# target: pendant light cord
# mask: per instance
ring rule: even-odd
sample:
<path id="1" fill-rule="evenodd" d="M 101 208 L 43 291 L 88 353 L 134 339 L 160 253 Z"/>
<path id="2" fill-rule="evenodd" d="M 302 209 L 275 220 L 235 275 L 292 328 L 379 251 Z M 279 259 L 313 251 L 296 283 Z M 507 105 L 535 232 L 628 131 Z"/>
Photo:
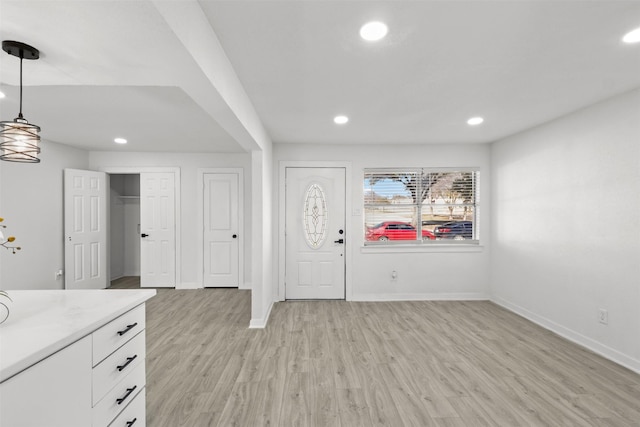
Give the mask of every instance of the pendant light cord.
<path id="1" fill-rule="evenodd" d="M 22 109 L 22 96 L 23 90 L 22 75 L 23 57 L 24 55 L 21 49 L 20 54 L 20 101 L 19 114 L 18 118 L 23 120 Z"/>

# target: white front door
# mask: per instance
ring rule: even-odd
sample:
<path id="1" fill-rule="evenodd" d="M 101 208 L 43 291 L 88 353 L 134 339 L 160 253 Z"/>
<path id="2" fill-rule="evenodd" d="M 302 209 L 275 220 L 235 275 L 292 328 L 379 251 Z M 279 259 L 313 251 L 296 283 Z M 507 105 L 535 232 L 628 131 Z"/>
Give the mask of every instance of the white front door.
<path id="1" fill-rule="evenodd" d="M 64 169 L 64 218 L 65 240 L 65 289 L 103 289 L 107 287 L 108 281 L 106 268 L 107 260 L 106 244 L 107 240 L 106 226 L 106 174 L 102 172 L 68 169 Z"/>
<path id="2" fill-rule="evenodd" d="M 308 168 L 286 167 L 285 189 L 285 299 L 345 299 L 345 261 L 344 252 L 346 235 L 345 220 L 345 168 Z"/>
<path id="3" fill-rule="evenodd" d="M 175 259 L 176 254 L 175 219 L 175 173 L 153 172 L 140 174 L 140 223 L 141 239 L 141 287 L 175 287 L 176 265 Z"/>
<path id="4" fill-rule="evenodd" d="M 204 224 L 204 245 L 203 249 L 204 259 L 203 287 L 239 287 L 239 243 L 240 239 L 239 232 L 239 177 L 237 173 L 207 173 L 203 175 L 204 199 L 204 210 L 203 214 Z"/>

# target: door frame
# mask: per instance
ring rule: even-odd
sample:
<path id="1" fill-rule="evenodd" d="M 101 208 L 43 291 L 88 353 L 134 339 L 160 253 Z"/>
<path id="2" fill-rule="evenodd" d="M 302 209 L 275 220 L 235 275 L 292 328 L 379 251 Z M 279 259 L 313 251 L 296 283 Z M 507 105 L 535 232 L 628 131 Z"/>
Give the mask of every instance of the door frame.
<path id="1" fill-rule="evenodd" d="M 345 300 L 348 301 L 352 300 L 352 283 L 351 270 L 349 266 L 351 255 L 354 245 L 352 237 L 355 235 L 352 225 L 352 216 L 358 216 L 356 211 L 352 209 L 352 181 L 351 162 L 339 161 L 280 161 L 279 164 L 278 219 L 278 283 L 276 301 L 285 301 L 286 243 L 285 235 L 286 219 L 286 168 L 345 168 L 345 226 L 346 230 L 345 241 L 345 254 L 344 258 L 345 266 Z"/>
<path id="2" fill-rule="evenodd" d="M 238 246 L 239 255 L 238 260 L 238 289 L 252 289 L 244 283 L 244 243 L 245 239 L 244 232 L 245 228 L 244 225 L 244 169 L 240 167 L 238 168 L 197 168 L 197 225 L 198 229 L 197 236 L 197 288 L 204 288 L 204 238 L 203 234 L 204 226 L 204 174 L 232 174 L 234 173 L 238 175 L 238 233 L 239 237 Z"/>
<path id="3" fill-rule="evenodd" d="M 110 175 L 121 174 L 159 173 L 174 173 L 174 186 L 175 196 L 174 200 L 175 216 L 175 270 L 175 289 L 184 289 L 181 285 L 181 200 L 180 167 L 154 167 L 132 166 L 109 166 L 107 167 L 100 167 L 98 170 L 106 173 L 110 181 Z M 110 208 L 110 198 L 107 196 L 107 223 L 109 232 L 111 227 Z M 110 266 L 110 242 L 108 237 L 107 254 L 107 265 Z M 109 281 L 111 280 L 109 273 Z"/>

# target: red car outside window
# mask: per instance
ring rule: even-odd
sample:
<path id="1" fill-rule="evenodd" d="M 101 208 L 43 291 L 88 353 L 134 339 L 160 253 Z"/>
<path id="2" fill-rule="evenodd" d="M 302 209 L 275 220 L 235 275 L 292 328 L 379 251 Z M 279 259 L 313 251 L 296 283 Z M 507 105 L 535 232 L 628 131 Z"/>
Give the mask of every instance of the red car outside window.
<path id="1" fill-rule="evenodd" d="M 376 225 L 367 229 L 366 234 L 366 240 L 371 241 L 405 240 L 416 240 L 417 232 L 416 228 L 410 224 L 405 222 L 386 221 Z M 434 240 L 435 236 L 431 231 L 424 229 L 422 231 L 422 236 L 423 240 Z"/>

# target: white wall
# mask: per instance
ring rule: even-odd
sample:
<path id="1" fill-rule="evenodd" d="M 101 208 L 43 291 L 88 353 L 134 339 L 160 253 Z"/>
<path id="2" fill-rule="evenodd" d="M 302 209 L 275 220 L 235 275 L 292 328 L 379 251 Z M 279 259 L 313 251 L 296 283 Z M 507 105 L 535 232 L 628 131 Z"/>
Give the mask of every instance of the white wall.
<path id="1" fill-rule="evenodd" d="M 490 173 L 490 149 L 488 145 L 397 145 L 393 144 L 369 146 L 359 145 L 334 145 L 328 146 L 285 144 L 274 144 L 275 183 L 279 181 L 280 161 L 337 161 L 350 163 L 351 177 L 352 212 L 348 212 L 346 238 L 351 240 L 347 257 L 347 298 L 353 300 L 462 299 L 485 299 L 489 297 L 490 236 L 488 232 L 490 213 L 489 193 Z M 480 167 L 480 214 L 481 248 L 470 251 L 458 250 L 451 252 L 429 249 L 419 253 L 402 251 L 397 248 L 384 252 L 364 248 L 363 205 L 363 169 L 377 167 Z M 273 228 L 279 232 L 274 241 L 274 253 L 278 253 L 280 237 L 284 230 L 278 230 L 278 217 L 284 213 L 278 212 L 278 194 L 275 194 Z M 398 272 L 398 278 L 392 281 L 391 274 L 393 270 Z M 359 209 L 359 213 L 353 211 Z"/>
<path id="2" fill-rule="evenodd" d="M 60 269 L 64 269 L 63 214 L 63 168 L 87 169 L 88 163 L 88 152 L 52 142 L 42 142 L 41 163 L 35 164 L 0 162 L 0 214 L 8 228 L 4 230 L 17 238 L 15 243 L 23 249 L 14 255 L 0 247 L 0 289 L 61 289 L 65 286 L 63 279 L 55 280 L 55 272 Z"/>
<path id="3" fill-rule="evenodd" d="M 98 170 L 113 167 L 180 167 L 181 193 L 181 224 L 181 252 L 180 256 L 181 268 L 180 274 L 181 280 L 179 286 L 190 287 L 198 285 L 197 275 L 198 233 L 197 209 L 198 205 L 197 182 L 197 168 L 228 168 L 232 167 L 243 168 L 245 186 L 244 191 L 244 205 L 245 213 L 251 212 L 251 193 L 250 189 L 251 177 L 251 154 L 174 153 L 133 153 L 111 152 L 91 152 L 89 156 L 89 169 Z M 245 282 L 250 283 L 251 279 L 251 249 L 252 243 L 251 220 L 250 215 L 246 214 L 244 220 L 244 253 L 245 267 L 244 272 Z"/>
<path id="4" fill-rule="evenodd" d="M 124 196 L 137 196 L 138 198 L 124 198 L 124 227 L 122 231 L 124 235 L 123 239 L 124 243 L 124 267 L 123 272 L 124 276 L 139 276 L 141 268 L 141 258 L 140 223 L 141 214 L 140 201 L 140 174 L 130 174 L 124 176 Z"/>
<path id="5" fill-rule="evenodd" d="M 494 144 L 492 148 L 492 293 L 495 301 L 555 331 L 635 370 L 640 370 L 640 91 L 636 90 Z M 606 326 L 598 322 L 598 309 L 608 309 L 609 322 Z"/>
<path id="6" fill-rule="evenodd" d="M 109 247 L 110 281 L 124 276 L 124 261 L 125 257 L 124 250 L 125 248 L 123 231 L 125 226 L 124 205 L 124 200 L 119 197 L 124 194 L 124 175 L 112 175 L 110 178 L 109 231 Z"/>
<path id="7" fill-rule="evenodd" d="M 141 214 L 140 199 L 124 199 L 124 229 L 122 229 L 124 245 L 124 261 L 123 276 L 140 276 L 141 266 L 140 227 L 139 229 Z"/>

